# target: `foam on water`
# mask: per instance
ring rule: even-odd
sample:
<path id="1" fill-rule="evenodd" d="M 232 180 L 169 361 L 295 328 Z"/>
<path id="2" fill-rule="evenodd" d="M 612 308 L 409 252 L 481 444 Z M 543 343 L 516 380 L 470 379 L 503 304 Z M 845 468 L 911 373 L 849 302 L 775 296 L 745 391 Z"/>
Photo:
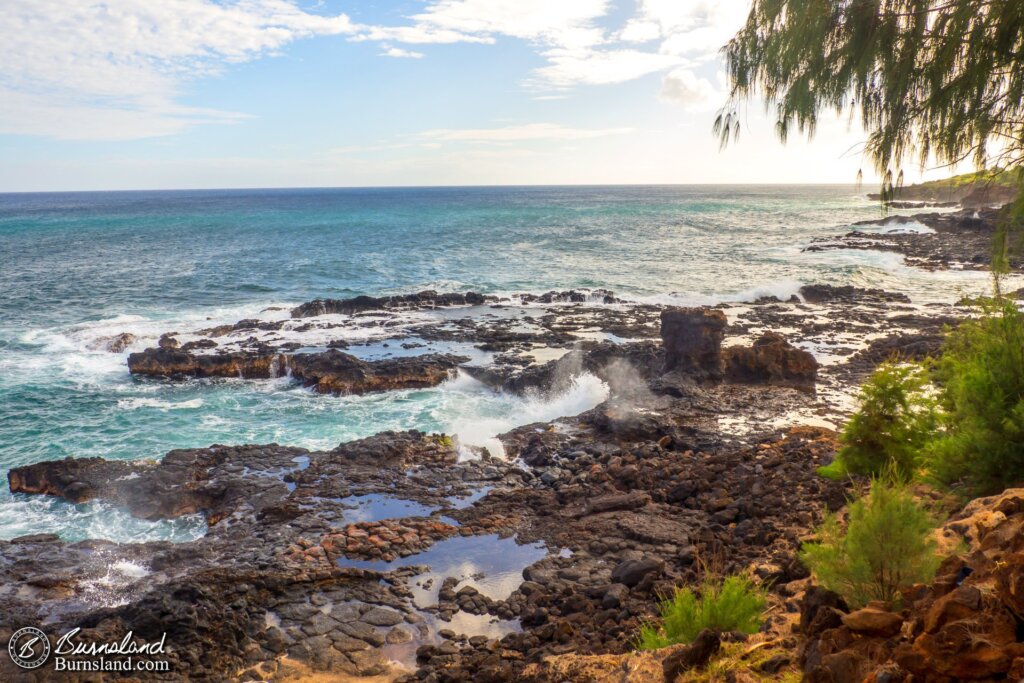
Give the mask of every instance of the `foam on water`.
<path id="1" fill-rule="evenodd" d="M 439 413 L 439 419 L 446 433 L 454 434 L 463 446 L 485 447 L 494 455 L 504 455 L 503 445 L 494 437 L 515 427 L 536 422 L 547 422 L 562 417 L 573 416 L 597 406 L 609 397 L 609 386 L 591 373 L 584 373 L 571 379 L 569 386 L 563 391 L 549 396 L 533 395 L 524 397 L 490 391 L 485 385 L 461 372 L 456 379 L 442 386 L 450 394 Z M 463 457 L 475 457 L 470 449 L 463 449 Z"/>
<path id="2" fill-rule="evenodd" d="M 135 595 L 141 593 L 144 589 L 140 587 L 133 588 L 137 582 L 150 574 L 149 567 L 131 560 L 121 559 L 113 562 L 106 566 L 105 571 L 102 575 L 80 581 L 78 585 L 78 591 L 80 599 L 93 605 L 105 607 L 115 607 L 129 603 Z"/>
<path id="3" fill-rule="evenodd" d="M 709 293 L 691 292 L 673 292 L 643 297 L 641 301 L 658 304 L 681 306 L 704 306 L 722 303 L 742 303 L 753 302 L 766 297 L 775 297 L 783 301 L 789 300 L 792 296 L 796 296 L 804 283 L 800 281 L 788 278 L 775 281 L 752 285 L 735 291 L 721 291 Z"/>
<path id="4" fill-rule="evenodd" d="M 170 410 L 197 409 L 202 407 L 204 403 L 203 399 L 199 398 L 177 402 L 172 402 L 154 398 L 138 397 L 140 398 L 119 399 L 117 403 L 118 408 L 125 410 L 133 410 L 141 408 L 155 408 L 163 410 Z"/>
<path id="5" fill-rule="evenodd" d="M 73 504 L 48 496 L 6 495 L 0 496 L 0 538 L 7 539 L 35 533 L 57 533 L 67 541 L 98 539 L 119 542 L 141 542 L 165 540 L 184 542 L 200 538 L 207 533 L 206 520 L 199 514 L 188 515 L 169 520 L 150 521 L 135 517 L 125 510 L 101 501 Z"/>

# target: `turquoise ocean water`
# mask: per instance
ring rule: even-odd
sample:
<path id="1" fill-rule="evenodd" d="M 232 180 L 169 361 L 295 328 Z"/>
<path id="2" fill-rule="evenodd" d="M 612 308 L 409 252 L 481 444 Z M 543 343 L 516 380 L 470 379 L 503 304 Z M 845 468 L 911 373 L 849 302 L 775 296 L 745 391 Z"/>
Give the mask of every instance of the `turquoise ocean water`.
<path id="1" fill-rule="evenodd" d="M 879 217 L 880 207 L 853 186 L 764 187 L 659 186 L 207 191 L 0 195 L 0 468 L 61 457 L 157 458 L 170 449 L 222 443 L 275 442 L 320 448 L 389 428 L 442 430 L 481 440 L 519 424 L 581 411 L 604 397 L 599 382 L 580 381 L 571 394 L 543 402 L 496 395 L 464 377 L 434 389 L 358 397 L 319 397 L 284 380 L 165 383 L 130 378 L 125 356 L 94 348 L 103 337 L 129 331 L 140 338 L 130 351 L 153 345 L 160 332 L 195 329 L 255 316 L 268 307 L 290 305 L 313 298 L 428 290 L 505 293 L 605 287 L 626 298 L 686 304 L 749 300 L 768 293 L 787 297 L 803 283 L 820 282 L 879 287 L 908 293 L 917 302 L 949 301 L 987 286 L 985 274 L 956 272 L 932 274 L 906 267 L 898 255 L 860 251 L 800 252 L 811 239 L 847 231 L 853 221 Z M 77 505 L 13 495 L 0 490 L 0 538 L 50 531 L 68 538 L 187 539 L 203 532 L 201 519 L 145 523 L 100 503 Z"/>

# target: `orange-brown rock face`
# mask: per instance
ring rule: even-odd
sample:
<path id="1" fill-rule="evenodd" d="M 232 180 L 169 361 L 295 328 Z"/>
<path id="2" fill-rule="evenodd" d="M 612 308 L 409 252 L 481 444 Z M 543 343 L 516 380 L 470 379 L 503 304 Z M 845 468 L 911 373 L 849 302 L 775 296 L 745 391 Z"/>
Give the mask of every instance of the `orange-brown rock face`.
<path id="1" fill-rule="evenodd" d="M 974 501 L 944 529 L 948 535 L 960 537 L 971 544 L 967 554 L 944 561 L 932 583 L 905 590 L 902 630 L 859 628 L 868 622 L 861 613 L 843 615 L 841 622 L 815 634 L 806 632 L 810 640 L 804 651 L 803 664 L 806 681 L 868 680 L 940 682 L 961 681 L 1019 680 L 1024 672 L 1024 649 L 1019 626 L 1024 616 L 1024 489 L 1010 489 L 999 495 Z M 871 621 L 897 623 L 895 617 Z"/>

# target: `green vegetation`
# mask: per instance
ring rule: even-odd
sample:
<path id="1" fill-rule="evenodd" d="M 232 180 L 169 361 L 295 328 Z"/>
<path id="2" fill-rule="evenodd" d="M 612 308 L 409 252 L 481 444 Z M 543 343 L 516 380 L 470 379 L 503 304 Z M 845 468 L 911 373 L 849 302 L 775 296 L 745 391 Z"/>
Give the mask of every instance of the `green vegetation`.
<path id="1" fill-rule="evenodd" d="M 923 368 L 918 365 L 889 362 L 881 365 L 861 388 L 859 409 L 846 424 L 840 437 L 842 446 L 833 463 L 818 470 L 823 476 L 838 479 L 851 474 L 876 475 L 891 471 L 902 481 L 909 481 L 915 476 L 924 447 L 933 436 L 937 425 L 937 415 L 934 402 L 927 393 L 928 378 Z"/>
<path id="2" fill-rule="evenodd" d="M 672 644 L 692 642 L 703 629 L 755 633 L 759 629 L 766 604 L 766 594 L 746 577 L 734 575 L 721 579 L 708 579 L 701 584 L 699 595 L 689 588 L 678 588 L 672 597 L 662 602 L 660 606 L 660 624 L 649 623 L 642 626 L 636 646 L 645 650 L 662 648 Z"/>
<path id="3" fill-rule="evenodd" d="M 440 433 L 432 435 L 432 437 L 438 445 L 446 448 L 450 448 L 454 447 L 454 440 L 452 436 L 445 434 L 441 434 Z"/>
<path id="4" fill-rule="evenodd" d="M 930 181 L 915 184 L 911 187 L 923 190 L 934 190 L 938 191 L 968 187 L 976 185 L 983 185 L 995 187 L 1014 187 L 1018 185 L 1018 178 L 1016 173 L 997 168 L 962 174 L 940 180 Z"/>
<path id="5" fill-rule="evenodd" d="M 988 313 L 980 318 L 966 321 L 948 335 L 935 372 L 945 416 L 945 429 L 930 446 L 928 468 L 939 481 L 949 484 L 962 483 L 971 494 L 990 494 L 1024 481 L 1024 317 L 1012 301 L 1000 300 L 989 305 Z"/>
<path id="6" fill-rule="evenodd" d="M 982 316 L 965 321 L 948 333 L 940 356 L 926 368 L 922 365 L 883 363 L 862 388 L 860 409 L 847 422 L 841 435 L 841 447 L 833 463 L 818 470 L 821 475 L 838 480 L 852 474 L 876 476 L 884 472 L 904 482 L 920 479 L 953 487 L 964 494 L 987 495 L 1024 482 L 1024 316 L 1012 299 L 997 297 L 971 302 L 981 307 Z"/>
<path id="7" fill-rule="evenodd" d="M 844 529 L 836 515 L 830 514 L 817 532 L 818 542 L 805 544 L 800 556 L 821 585 L 841 595 L 852 607 L 860 607 L 872 600 L 898 602 L 901 587 L 932 579 L 940 561 L 936 553 L 936 542 L 932 537 L 933 523 L 928 514 L 903 485 L 879 479 L 874 480 L 868 495 L 850 504 L 847 524 Z"/>
<path id="8" fill-rule="evenodd" d="M 723 145 L 739 137 L 743 102 L 756 97 L 775 115 L 777 133 L 784 143 L 793 130 L 812 136 L 823 112 L 855 114 L 868 134 L 863 153 L 882 178 L 881 199 L 889 203 L 903 184 L 903 167 L 910 159 L 923 167 L 934 162 L 952 167 L 968 159 L 981 171 L 922 186 L 954 190 L 977 184 L 1017 189 L 1016 198 L 1003 213 L 993 240 L 992 266 L 996 277 L 996 298 L 983 317 L 965 323 L 951 333 L 930 377 L 920 370 L 884 365 L 863 388 L 861 408 L 845 428 L 837 461 L 822 472 L 833 477 L 857 472 L 877 476 L 867 496 L 851 503 L 845 529 L 836 516 L 829 516 L 819 531 L 819 542 L 805 546 L 802 556 L 820 582 L 859 606 L 872 599 L 896 600 L 901 586 L 931 578 L 937 565 L 931 520 L 904 485 L 915 476 L 925 476 L 973 493 L 990 493 L 1024 481 L 1024 318 L 1013 303 L 1000 296 L 999 275 L 1009 271 L 1009 254 L 1024 241 L 1024 90 L 1024 3 L 1019 0 L 753 0 L 746 24 L 723 49 L 731 82 L 730 97 L 713 125 Z"/>

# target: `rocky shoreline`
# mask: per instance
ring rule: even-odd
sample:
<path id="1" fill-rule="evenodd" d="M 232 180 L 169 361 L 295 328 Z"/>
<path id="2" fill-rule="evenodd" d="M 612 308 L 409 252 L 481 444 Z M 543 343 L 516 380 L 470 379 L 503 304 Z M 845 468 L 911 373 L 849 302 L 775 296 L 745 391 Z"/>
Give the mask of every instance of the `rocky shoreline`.
<path id="1" fill-rule="evenodd" d="M 625 302 L 610 292 L 556 292 L 507 300 L 469 292 L 308 301 L 275 320 L 250 320 L 188 334 L 167 333 L 155 347 L 129 356 L 129 371 L 146 382 L 290 378 L 320 393 L 359 393 L 435 386 L 461 372 L 505 393 L 555 395 L 584 372 L 608 386 L 608 400 L 590 411 L 544 423 L 523 425 L 499 436 L 504 455 L 439 434 L 394 430 L 318 452 L 275 444 L 178 449 L 155 461 L 59 460 L 18 467 L 7 474 L 14 493 L 111 502 L 146 520 L 203 515 L 208 532 L 196 541 L 119 544 L 92 540 L 69 543 L 49 533 L 0 542 L 0 638 L 9 638 L 14 625 L 37 624 L 52 634 L 78 627 L 87 635 L 111 641 L 129 632 L 149 641 L 166 632 L 172 674 L 146 674 L 151 680 L 379 680 L 470 681 L 669 680 L 701 657 L 692 647 L 630 655 L 637 628 L 672 588 L 696 580 L 703 570 L 749 571 L 771 590 L 772 608 L 763 631 L 742 648 L 761 651 L 747 681 L 804 673 L 812 680 L 861 680 L 874 662 L 891 660 L 931 681 L 954 675 L 922 662 L 960 613 L 892 638 L 891 625 L 864 638 L 857 621 L 814 591 L 795 553 L 828 509 L 841 508 L 852 487 L 816 475 L 835 453 L 836 432 L 858 383 L 886 357 L 918 358 L 938 351 L 943 328 L 967 314 L 961 306 L 922 306 L 882 290 L 809 284 L 793 297 L 694 309 Z M 936 232 L 873 236 L 913 262 L 943 267 L 974 261 L 975 234 L 992 233 L 992 218 L 982 211 L 979 226 L 965 213 L 913 217 Z M 46 680 L 3 661 L 2 680 Z M 975 548 L 985 534 L 963 524 L 949 531 Z M 746 636 L 726 634 L 713 648 L 739 648 Z M 957 587 L 943 584 L 918 597 L 933 602 Z M 1016 519 L 1024 506 L 996 503 L 1006 519 Z M 837 242 L 862 249 L 852 233 Z M 1017 579 L 993 572 L 1002 587 Z M 99 680 L 83 672 L 63 680 Z M 1003 643 L 999 662 L 1011 666 Z M 120 334 L 110 348 L 125 348 Z"/>

